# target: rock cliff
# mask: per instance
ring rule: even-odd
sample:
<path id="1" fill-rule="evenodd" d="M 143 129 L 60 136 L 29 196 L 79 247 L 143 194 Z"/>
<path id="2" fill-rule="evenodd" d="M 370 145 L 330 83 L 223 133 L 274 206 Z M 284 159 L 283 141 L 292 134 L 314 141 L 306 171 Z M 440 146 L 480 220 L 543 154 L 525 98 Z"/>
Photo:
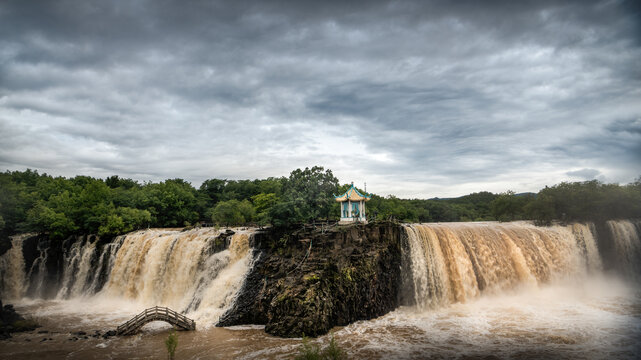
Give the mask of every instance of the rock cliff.
<path id="1" fill-rule="evenodd" d="M 307 226 L 294 232 L 280 232 L 272 229 L 260 232 L 254 236 L 254 247 L 256 263 L 248 276 L 233 308 L 223 315 L 218 326 L 227 326 L 245 324 L 264 324 L 266 333 L 285 337 L 316 336 L 327 333 L 332 327 L 346 325 L 355 321 L 369 319 L 383 315 L 399 306 L 398 292 L 401 281 L 401 227 L 392 223 L 384 222 L 364 225 L 332 226 L 328 228 Z"/>

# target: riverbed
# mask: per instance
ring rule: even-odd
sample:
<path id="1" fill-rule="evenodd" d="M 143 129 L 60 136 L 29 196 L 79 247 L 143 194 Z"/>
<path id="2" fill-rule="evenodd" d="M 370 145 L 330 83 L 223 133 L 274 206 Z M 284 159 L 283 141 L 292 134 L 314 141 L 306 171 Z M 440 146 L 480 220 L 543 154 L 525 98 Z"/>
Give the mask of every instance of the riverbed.
<path id="1" fill-rule="evenodd" d="M 457 358 L 482 358 L 631 359 L 638 358 L 641 353 L 641 292 L 637 285 L 606 277 L 594 277 L 584 281 L 516 289 L 498 294 L 487 294 L 466 303 L 457 303 L 433 309 L 402 307 L 382 317 L 333 329 L 332 334 L 310 341 L 325 345 L 332 335 L 350 358 L 387 359 Z M 0 357 L 4 359 L 155 359 L 167 357 L 164 342 L 171 330 L 169 325 L 158 322 L 147 324 L 141 332 L 133 336 L 104 338 L 91 336 L 98 330 L 101 334 L 114 328 L 141 310 L 129 302 L 95 297 L 66 300 L 23 300 L 13 303 L 19 312 L 40 322 L 43 326 L 34 332 L 15 334 L 12 339 L 0 342 Z M 225 328 L 217 328 L 208 324 L 198 324 L 198 331 L 178 332 L 177 359 L 292 359 L 298 352 L 303 339 L 278 338 L 264 333 L 263 327 L 254 325 Z M 81 330 L 87 335 L 76 335 Z"/>

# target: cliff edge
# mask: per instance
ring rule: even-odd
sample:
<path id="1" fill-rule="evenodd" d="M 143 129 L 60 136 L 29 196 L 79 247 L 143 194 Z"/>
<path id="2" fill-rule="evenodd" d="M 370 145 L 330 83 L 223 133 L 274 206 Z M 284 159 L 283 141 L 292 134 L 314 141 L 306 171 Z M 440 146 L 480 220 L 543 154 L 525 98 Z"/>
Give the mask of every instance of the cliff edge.
<path id="1" fill-rule="evenodd" d="M 306 226 L 294 232 L 280 232 L 271 228 L 254 235 L 255 263 L 233 307 L 222 316 L 217 326 L 228 326 L 246 324 L 264 324 L 266 333 L 284 337 L 317 336 L 327 333 L 332 327 L 346 325 L 356 321 L 374 318 L 385 314 L 399 306 L 398 296 L 401 277 L 401 227 L 391 222 L 379 222 L 374 224 L 321 227 Z"/>

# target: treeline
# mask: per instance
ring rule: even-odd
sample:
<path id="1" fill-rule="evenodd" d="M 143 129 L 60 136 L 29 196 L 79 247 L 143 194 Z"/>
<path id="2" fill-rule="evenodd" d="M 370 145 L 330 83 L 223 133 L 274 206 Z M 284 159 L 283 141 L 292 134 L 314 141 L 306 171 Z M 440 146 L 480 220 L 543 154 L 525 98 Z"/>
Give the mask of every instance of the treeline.
<path id="1" fill-rule="evenodd" d="M 248 224 L 285 226 L 317 219 L 330 219 L 335 206 L 333 196 L 341 187 L 332 172 L 321 167 L 294 170 L 288 178 L 283 177 L 258 180 L 233 180 L 211 179 L 206 181 L 197 189 L 182 179 L 172 179 L 157 183 L 149 182 L 143 183 L 114 176 L 103 179 L 81 176 L 71 178 L 55 177 L 30 170 L 0 173 L 0 234 L 4 236 L 24 232 L 38 232 L 49 233 L 52 238 L 63 238 L 73 234 L 86 234 L 93 233 L 105 236 L 111 236 L 146 227 L 184 227 L 202 222 L 228 226 Z"/>
<path id="2" fill-rule="evenodd" d="M 247 180 L 209 179 L 198 188 L 181 179 L 172 179 L 157 183 L 149 182 L 143 183 L 114 176 L 103 179 L 81 176 L 71 178 L 55 177 L 30 170 L 0 173 L 0 234 L 4 237 L 19 232 L 46 232 L 53 238 L 63 238 L 72 234 L 96 233 L 103 236 L 112 236 L 147 227 L 182 227 L 204 222 L 227 226 L 246 225 L 272 225 L 281 227 L 316 220 L 338 220 L 340 209 L 333 196 L 341 194 L 349 188 L 348 184 L 341 185 L 332 172 L 320 167 L 293 170 L 288 177 Z M 381 197 L 374 194 L 366 206 L 369 219 L 414 222 L 481 221 L 493 220 L 506 221 L 528 219 L 543 224 L 556 220 L 567 221 L 593 221 L 620 218 L 641 218 L 641 177 L 635 182 L 627 185 L 605 184 L 595 180 L 586 182 L 564 183 L 543 189 L 537 194 L 529 193 L 525 194 L 480 192 L 453 199 L 400 199 L 393 196 Z"/>
<path id="3" fill-rule="evenodd" d="M 641 218 L 641 176 L 634 182 L 623 186 L 616 184 L 605 184 L 597 180 L 581 182 L 564 182 L 550 187 L 546 187 L 537 193 L 516 194 L 511 191 L 499 194 L 493 194 L 489 192 L 479 192 L 453 199 L 407 200 L 393 197 L 381 198 L 374 195 L 368 205 L 370 210 L 380 211 L 378 218 L 391 217 L 406 222 L 498 221 L 532 220 L 541 225 L 547 225 L 554 221 L 568 222 L 573 221 L 601 221 L 613 219 Z"/>

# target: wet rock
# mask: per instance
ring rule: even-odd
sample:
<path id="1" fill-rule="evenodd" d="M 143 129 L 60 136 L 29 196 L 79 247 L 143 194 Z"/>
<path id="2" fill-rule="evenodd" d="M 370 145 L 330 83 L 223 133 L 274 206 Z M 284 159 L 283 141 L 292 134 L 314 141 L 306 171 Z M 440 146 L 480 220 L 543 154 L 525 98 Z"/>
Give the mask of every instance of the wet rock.
<path id="1" fill-rule="evenodd" d="M 27 320 L 15 311 L 13 305 L 9 304 L 2 306 L 2 302 L 0 300 L 0 334 L 16 332 L 32 331 L 36 329 L 39 325 L 32 321 Z M 6 335 L 2 335 L 0 338 L 7 338 Z"/>
<path id="2" fill-rule="evenodd" d="M 110 330 L 108 331 L 104 334 L 103 335 L 102 337 L 105 339 L 110 338 L 108 337 L 114 336 L 116 335 L 116 331 L 114 330 Z"/>
<path id="3" fill-rule="evenodd" d="M 4 255 L 4 254 L 12 248 L 12 244 L 8 237 L 4 236 L 5 235 L 0 235 L 0 256 Z M 0 307 L 1 309 L 1 305 Z"/>
<path id="4" fill-rule="evenodd" d="M 12 304 L 7 304 L 0 308 L 0 326 L 4 325 L 7 326 L 17 321 L 24 320 L 24 318 L 16 312 Z M 2 304 L 0 300 L 0 307 Z"/>
<path id="5" fill-rule="evenodd" d="M 366 225 L 336 226 L 322 229 L 309 227 L 287 232 L 266 231 L 255 235 L 254 239 L 257 249 L 255 254 L 256 262 L 247 278 L 234 306 L 222 316 L 218 326 L 226 326 L 246 324 L 264 324 L 266 333 L 284 337 L 317 336 L 327 333 L 332 327 L 346 325 L 355 321 L 375 318 L 395 309 L 399 304 L 398 292 L 401 281 L 401 240 L 402 228 L 397 224 L 385 222 Z"/>

